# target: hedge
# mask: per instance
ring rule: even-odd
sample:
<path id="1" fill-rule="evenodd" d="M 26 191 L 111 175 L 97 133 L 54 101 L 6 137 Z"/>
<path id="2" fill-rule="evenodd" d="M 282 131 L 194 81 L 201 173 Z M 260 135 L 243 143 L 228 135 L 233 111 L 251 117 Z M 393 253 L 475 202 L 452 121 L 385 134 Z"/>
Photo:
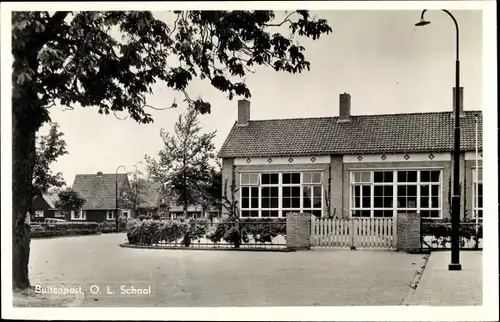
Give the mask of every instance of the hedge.
<path id="1" fill-rule="evenodd" d="M 99 224 L 94 222 L 60 222 L 62 223 L 40 224 L 34 224 L 30 225 L 30 230 L 31 238 L 57 237 L 58 236 L 85 235 L 99 234 Z"/>
<path id="2" fill-rule="evenodd" d="M 421 227 L 422 227 L 421 233 L 422 237 L 427 236 L 432 236 L 431 244 L 435 243 L 439 245 L 444 246 L 451 241 L 452 229 L 451 222 L 448 220 L 427 220 L 423 219 Z M 466 221 L 460 223 L 459 229 L 460 243 L 463 247 L 468 241 L 472 241 L 474 244 L 474 248 L 479 247 L 479 240 L 483 238 L 483 223 L 479 222 L 476 229 L 475 221 Z"/>
<path id="3" fill-rule="evenodd" d="M 148 245 L 152 245 L 160 243 L 182 242 L 184 246 L 189 247 L 193 240 L 208 239 L 214 243 L 218 243 L 222 240 L 237 247 L 244 243 L 248 243 L 252 240 L 258 243 L 272 242 L 273 238 L 279 235 L 284 235 L 286 238 L 286 221 L 283 219 L 261 219 L 257 222 L 254 220 L 241 220 L 237 226 L 235 222 L 224 221 L 217 223 L 211 223 L 205 219 L 191 219 L 187 220 L 156 220 L 146 219 L 129 221 L 127 228 L 127 236 L 130 244 Z"/>
<path id="4" fill-rule="evenodd" d="M 109 221 L 105 221 L 101 223 L 99 223 L 99 228 L 98 228 L 101 233 L 107 233 L 116 232 L 116 222 L 115 220 L 111 220 Z M 126 229 L 128 220 L 125 216 L 120 216 L 118 220 L 118 231 L 120 232 L 124 232 L 128 229 Z"/>

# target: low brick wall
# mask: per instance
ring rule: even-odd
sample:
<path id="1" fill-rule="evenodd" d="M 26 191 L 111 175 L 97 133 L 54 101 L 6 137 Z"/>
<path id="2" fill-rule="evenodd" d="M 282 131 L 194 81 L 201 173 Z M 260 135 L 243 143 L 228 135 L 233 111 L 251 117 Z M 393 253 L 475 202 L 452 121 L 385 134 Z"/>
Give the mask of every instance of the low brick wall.
<path id="1" fill-rule="evenodd" d="M 397 222 L 396 227 L 397 239 L 397 243 L 396 248 L 400 251 L 413 251 L 420 250 L 421 246 L 421 234 L 420 215 L 416 213 L 398 213 L 396 218 Z"/>
<path id="2" fill-rule="evenodd" d="M 287 213 L 286 228 L 286 241 L 288 249 L 303 250 L 309 250 L 311 247 L 311 214 L 295 213 Z"/>

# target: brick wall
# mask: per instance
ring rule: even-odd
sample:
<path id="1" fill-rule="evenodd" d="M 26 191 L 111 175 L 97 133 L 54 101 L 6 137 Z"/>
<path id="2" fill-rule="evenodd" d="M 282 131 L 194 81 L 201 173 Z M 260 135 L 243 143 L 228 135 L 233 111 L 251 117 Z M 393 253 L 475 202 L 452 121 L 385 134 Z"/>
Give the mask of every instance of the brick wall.
<path id="1" fill-rule="evenodd" d="M 397 243 L 396 248 L 400 251 L 404 251 L 417 250 L 421 248 L 420 236 L 421 234 L 420 216 L 416 213 L 398 213 L 396 220 L 397 221 L 396 225 Z"/>
<path id="2" fill-rule="evenodd" d="M 223 198 L 225 194 L 230 201 L 231 199 L 231 189 L 230 189 L 232 177 L 232 168 L 234 161 L 234 159 L 223 159 L 222 162 L 222 196 Z M 228 216 L 228 212 L 226 208 L 222 206 L 222 215 L 224 216 Z M 227 181 L 227 185 L 226 187 L 226 183 Z"/>
<path id="3" fill-rule="evenodd" d="M 335 155 L 331 157 L 331 191 L 330 196 L 332 216 L 334 213 L 336 217 L 341 217 L 343 213 L 343 202 L 344 194 L 346 193 L 343 189 L 343 161 L 342 156 L 335 156 Z"/>
<path id="4" fill-rule="evenodd" d="M 311 232 L 311 218 L 310 214 L 294 213 L 288 213 L 286 221 L 286 238 L 287 248 L 291 249 L 302 250 L 309 250 L 311 246 L 311 240 L 310 242 Z"/>

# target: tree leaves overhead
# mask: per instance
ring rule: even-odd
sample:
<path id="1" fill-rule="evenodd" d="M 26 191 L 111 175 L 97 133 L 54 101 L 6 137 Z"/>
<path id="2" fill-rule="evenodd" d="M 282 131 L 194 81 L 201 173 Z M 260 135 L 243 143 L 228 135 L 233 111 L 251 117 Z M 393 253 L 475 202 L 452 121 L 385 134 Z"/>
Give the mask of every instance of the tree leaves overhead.
<path id="1" fill-rule="evenodd" d="M 54 187 L 58 188 L 64 186 L 65 182 L 62 176 L 62 173 L 53 174 L 49 166 L 60 157 L 68 153 L 66 149 L 66 143 L 63 138 L 63 133 L 59 131 L 59 125 L 56 123 L 52 123 L 48 134 L 38 138 L 38 143 L 36 149 L 36 156 L 32 182 L 33 182 L 33 196 L 45 194 L 49 189 Z"/>
<path id="2" fill-rule="evenodd" d="M 173 11 L 173 20 L 168 23 L 156 19 L 150 11 L 60 12 L 13 12 L 12 17 L 12 51 L 15 61 L 13 97 L 20 98 L 23 94 L 23 87 L 29 87 L 38 93 L 39 106 L 47 108 L 57 103 L 73 108 L 74 104 L 97 107 L 99 113 L 106 114 L 117 111 L 127 111 L 134 120 L 145 124 L 153 121 L 146 107 L 146 94 L 152 94 L 152 85 L 161 81 L 168 87 L 183 93 L 186 101 L 191 107 L 202 113 L 210 113 L 211 104 L 200 98 L 192 99 L 186 90 L 193 79 L 203 79 L 232 99 L 236 96 L 250 97 L 250 91 L 244 80 L 246 74 L 253 72 L 252 66 L 263 66 L 290 73 L 299 73 L 311 67 L 304 54 L 305 48 L 293 41 L 292 36 L 296 35 L 316 39 L 332 30 L 324 19 L 311 19 L 308 11 L 300 10 L 289 14 L 281 21 L 276 21 L 274 11 Z M 271 31 L 280 26 L 289 26 L 290 37 Z M 48 116 L 40 117 L 41 122 L 46 121 Z"/>

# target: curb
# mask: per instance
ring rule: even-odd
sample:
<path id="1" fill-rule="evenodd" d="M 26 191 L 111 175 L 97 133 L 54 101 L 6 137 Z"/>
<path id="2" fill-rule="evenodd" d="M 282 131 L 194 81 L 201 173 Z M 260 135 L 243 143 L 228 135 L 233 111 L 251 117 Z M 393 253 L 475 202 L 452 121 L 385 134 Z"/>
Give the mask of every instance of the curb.
<path id="1" fill-rule="evenodd" d="M 416 273 L 412 281 L 409 286 L 409 289 L 406 296 L 403 300 L 401 304 L 401 305 L 408 306 L 412 298 L 416 291 L 418 285 L 423 275 L 426 266 L 430 257 L 431 253 L 427 253 L 429 254 L 425 254 L 424 259 L 425 259 L 424 263 L 421 267 Z"/>
<path id="2" fill-rule="evenodd" d="M 294 252 L 294 249 L 282 248 L 249 248 L 237 248 L 207 247 L 200 247 L 192 246 L 188 247 L 174 246 L 152 246 L 138 245 L 134 245 L 127 243 L 123 243 L 118 245 L 123 248 L 147 249 L 162 250 L 181 250 L 204 251 L 243 251 L 258 252 Z"/>

